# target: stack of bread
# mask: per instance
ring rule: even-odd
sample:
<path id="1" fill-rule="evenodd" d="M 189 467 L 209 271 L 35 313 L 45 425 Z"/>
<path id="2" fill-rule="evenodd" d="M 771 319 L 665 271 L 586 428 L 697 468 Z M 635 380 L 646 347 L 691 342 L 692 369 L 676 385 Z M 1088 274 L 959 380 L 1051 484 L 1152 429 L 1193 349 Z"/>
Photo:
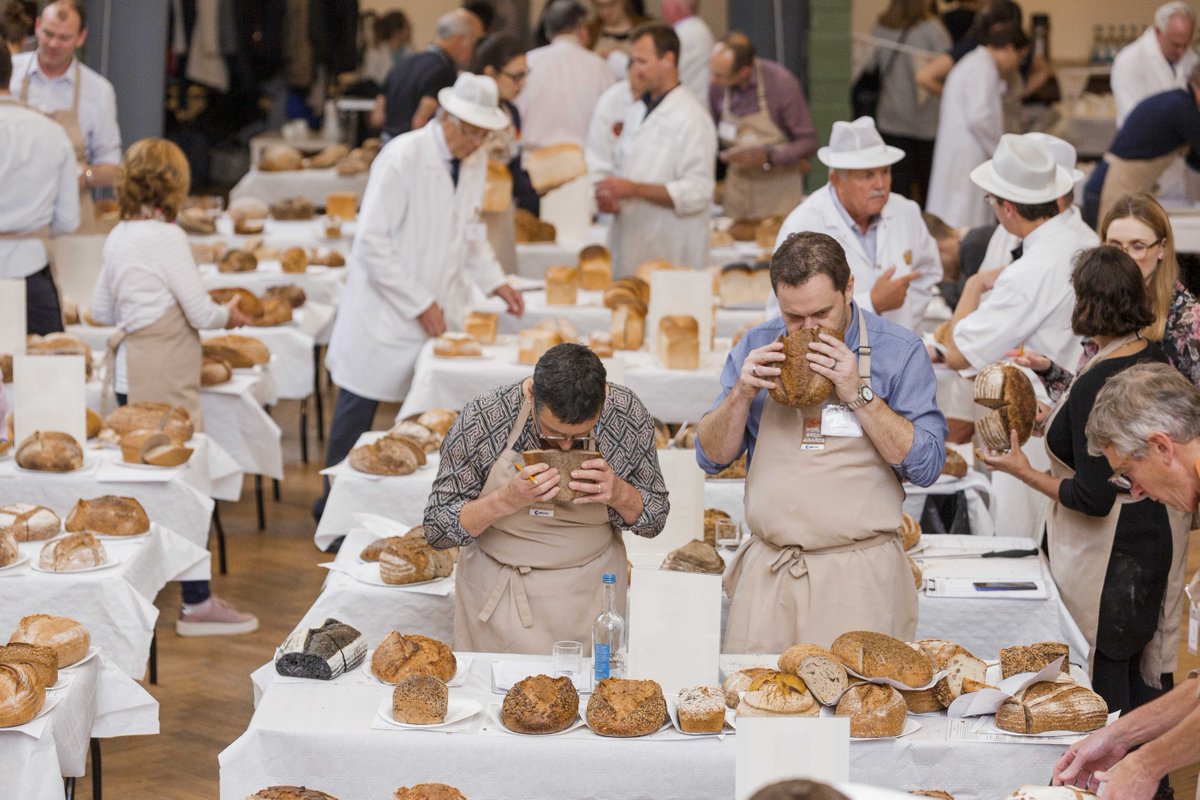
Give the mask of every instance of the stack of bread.
<path id="1" fill-rule="evenodd" d="M 580 288 L 586 291 L 604 291 L 612 283 L 612 261 L 611 254 L 607 248 L 602 245 L 590 245 L 585 247 L 579 252 Z"/>
<path id="2" fill-rule="evenodd" d="M 391 585 L 404 585 L 425 582 L 452 575 L 457 557 L 457 548 L 438 550 L 429 545 L 421 532 L 421 536 L 393 537 L 382 549 L 378 558 L 381 581 Z"/>
<path id="3" fill-rule="evenodd" d="M 579 715 L 579 695 L 570 678 L 565 676 L 555 677 L 536 675 L 525 678 L 513 685 L 506 694 L 501 707 L 500 720 L 505 727 L 514 732 L 537 735 L 558 733 L 570 727 Z"/>
<path id="4" fill-rule="evenodd" d="M 434 356 L 445 358 L 454 358 L 469 357 L 474 358 L 481 357 L 483 353 L 480 342 L 469 333 L 461 332 L 445 332 L 434 340 L 433 351 Z"/>
<path id="5" fill-rule="evenodd" d="M 58 332 L 47 334 L 43 336 L 29 335 L 26 340 L 26 355 L 75 355 L 83 358 L 86 379 L 91 380 L 93 373 L 92 349 L 80 339 L 67 333 Z"/>
<path id="6" fill-rule="evenodd" d="M 580 268 L 569 266 L 551 266 L 545 272 L 545 293 L 547 305 L 577 305 L 577 295 L 580 283 Z"/>
<path id="7" fill-rule="evenodd" d="M 390 432 L 371 443 L 357 446 L 349 454 L 348 461 L 353 468 L 365 473 L 390 476 L 408 475 L 426 463 L 425 449 L 422 443 L 408 436 L 398 433 Z"/>
<path id="8" fill-rule="evenodd" d="M 976 429 L 984 445 L 992 450 L 1006 452 L 1011 448 L 1010 430 L 1016 431 L 1018 442 L 1023 445 L 1032 434 L 1037 411 L 1037 400 L 1030 380 L 1019 367 L 1008 363 L 997 363 L 986 367 L 975 377 L 974 392 L 975 402 L 992 410 L 976 421 Z"/>
<path id="9" fill-rule="evenodd" d="M 444 682 L 452 680 L 457 670 L 457 661 L 450 647 L 443 642 L 418 634 L 403 635 L 393 630 L 377 647 L 371 656 L 371 670 L 375 677 L 384 682 L 394 684 L 411 675 L 430 675 Z"/>
<path id="10" fill-rule="evenodd" d="M 0 506 L 0 533 L 10 534 L 16 542 L 43 541 L 52 538 L 62 532 L 61 520 L 54 511 L 44 506 L 24 503 L 15 503 Z"/>
<path id="11" fill-rule="evenodd" d="M 166 434 L 173 443 L 181 445 L 189 441 L 194 434 L 194 428 L 187 410 L 181 407 L 173 407 L 167 404 L 139 402 L 120 406 L 104 419 L 101 437 L 116 444 L 130 433 L 142 430 L 158 431 Z"/>
<path id="12" fill-rule="evenodd" d="M 929 688 L 937 671 L 936 663 L 926 652 L 885 634 L 868 631 L 851 631 L 840 636 L 831 644 L 830 651 L 847 669 L 868 682 L 850 688 L 838 703 L 837 714 L 851 717 L 851 736 L 861 738 L 897 736 L 903 732 L 908 710 L 904 695 L 893 686 L 882 683 L 880 679 L 888 679 L 906 687 L 905 691 Z"/>
<path id="13" fill-rule="evenodd" d="M 35 431 L 18 445 L 15 455 L 16 464 L 23 469 L 35 471 L 60 472 L 71 472 L 82 468 L 84 464 L 84 453 L 79 443 L 70 435 L 62 432 L 48 431 Z"/>
<path id="14" fill-rule="evenodd" d="M 146 513 L 139 501 L 131 497 L 123 497 L 108 495 L 89 500 L 79 499 L 65 520 L 64 529 L 69 532 L 78 532 L 89 531 L 106 536 L 134 536 L 146 533 L 150 530 L 150 522 Z"/>
<path id="15" fill-rule="evenodd" d="M 700 344 L 699 337 L 699 325 L 695 317 L 688 315 L 665 315 L 659 319 L 659 323 L 656 343 L 659 362 L 668 369 L 696 369 L 699 365 Z"/>
<path id="16" fill-rule="evenodd" d="M 612 737 L 637 737 L 650 735 L 658 731 L 669 718 L 661 686 L 656 681 L 610 678 L 605 678 L 596 685 L 587 705 L 586 718 L 588 726 L 598 735 Z"/>
<path id="17" fill-rule="evenodd" d="M 367 645 L 364 637 L 358 630 L 336 619 L 328 618 L 319 627 L 299 629 L 292 633 L 277 650 L 274 663 L 277 673 L 284 676 L 322 680 L 331 680 L 357 667 L 365 660 Z"/>

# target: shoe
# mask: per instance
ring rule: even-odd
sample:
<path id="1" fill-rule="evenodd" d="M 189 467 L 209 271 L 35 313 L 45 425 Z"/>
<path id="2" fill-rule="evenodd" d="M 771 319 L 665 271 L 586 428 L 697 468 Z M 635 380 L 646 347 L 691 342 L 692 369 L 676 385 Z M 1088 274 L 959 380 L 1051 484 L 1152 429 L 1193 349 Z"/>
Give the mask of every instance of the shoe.
<path id="1" fill-rule="evenodd" d="M 259 622 L 256 616 L 239 611 L 227 602 L 213 594 L 203 603 L 192 605 L 183 605 L 175 627 L 178 635 L 188 637 L 233 635 L 250 633 L 258 629 Z"/>

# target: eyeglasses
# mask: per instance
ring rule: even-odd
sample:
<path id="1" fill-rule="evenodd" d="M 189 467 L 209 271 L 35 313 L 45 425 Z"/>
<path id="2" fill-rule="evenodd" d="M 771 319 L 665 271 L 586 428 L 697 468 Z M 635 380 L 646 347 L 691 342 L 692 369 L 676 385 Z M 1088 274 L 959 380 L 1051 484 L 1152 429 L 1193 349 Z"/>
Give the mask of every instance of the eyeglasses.
<path id="1" fill-rule="evenodd" d="M 516 72 L 511 72 L 501 71 L 500 74 L 515 82 L 520 82 L 526 79 L 532 70 L 525 69 L 527 70 Z"/>
<path id="2" fill-rule="evenodd" d="M 1136 240 L 1131 242 L 1125 243 L 1114 241 L 1108 241 L 1106 244 L 1120 249 L 1135 260 L 1140 259 L 1145 256 L 1151 248 L 1161 245 L 1165 241 L 1161 239 L 1148 243 Z"/>
<path id="3" fill-rule="evenodd" d="M 576 443 L 586 441 L 594 436 L 594 425 L 587 431 L 583 433 L 574 435 L 558 434 L 547 434 L 542 427 L 540 421 L 540 408 L 538 403 L 535 399 L 533 402 L 533 421 L 536 435 L 541 439 L 548 442 L 567 442 L 573 445 Z"/>
<path id="4" fill-rule="evenodd" d="M 1114 470 L 1112 475 L 1108 478 L 1108 482 L 1117 489 L 1124 491 L 1132 491 L 1132 481 L 1126 473 L 1129 467 L 1125 466 Z"/>
<path id="5" fill-rule="evenodd" d="M 482 141 L 486 139 L 491 132 L 487 129 L 478 127 L 465 122 L 452 115 L 448 118 L 452 120 L 463 136 L 472 141 Z"/>

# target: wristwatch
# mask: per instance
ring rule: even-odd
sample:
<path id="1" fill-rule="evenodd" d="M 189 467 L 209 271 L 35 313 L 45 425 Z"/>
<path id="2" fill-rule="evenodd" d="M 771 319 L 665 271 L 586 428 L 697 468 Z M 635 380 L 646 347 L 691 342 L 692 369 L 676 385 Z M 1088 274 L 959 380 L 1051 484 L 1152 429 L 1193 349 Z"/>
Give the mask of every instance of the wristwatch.
<path id="1" fill-rule="evenodd" d="M 865 406 L 871 402 L 875 397 L 873 390 L 868 384 L 864 383 L 859 388 L 858 393 L 856 398 L 845 405 L 849 410 L 854 411 Z"/>
<path id="2" fill-rule="evenodd" d="M 770 171 L 773 166 L 771 152 L 770 148 L 765 148 L 765 159 L 762 165 L 762 171 Z"/>

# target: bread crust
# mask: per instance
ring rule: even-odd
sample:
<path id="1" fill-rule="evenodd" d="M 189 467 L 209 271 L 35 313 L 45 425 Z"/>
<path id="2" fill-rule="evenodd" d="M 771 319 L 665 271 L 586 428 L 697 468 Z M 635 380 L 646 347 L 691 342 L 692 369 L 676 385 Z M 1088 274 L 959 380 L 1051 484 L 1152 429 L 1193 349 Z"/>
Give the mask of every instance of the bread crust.
<path id="1" fill-rule="evenodd" d="M 843 336 L 842 332 L 827 328 L 819 327 L 798 330 L 777 339 L 784 345 L 783 353 L 786 359 L 782 362 L 775 362 L 782 373 L 774 379 L 775 387 L 769 390 L 770 397 L 776 402 L 789 407 L 799 409 L 818 404 L 827 398 L 833 390 L 833 382 L 812 370 L 806 355 L 813 352 L 808 345 L 819 340 L 819 335 L 823 333 L 841 340 Z"/>
<path id="2" fill-rule="evenodd" d="M 652 680 L 641 680 L 605 678 L 596 686 L 588 703 L 586 714 L 589 727 L 598 735 L 613 737 L 635 737 L 644 736 L 657 732 L 668 718 L 665 699 L 660 685 Z"/>
<path id="3" fill-rule="evenodd" d="M 909 647 L 902 641 L 878 632 L 864 631 L 852 631 L 839 636 L 832 644 L 830 650 L 847 668 L 866 678 L 890 678 L 912 688 L 923 687 L 931 681 L 934 672 L 932 660 L 924 653 Z"/>
<path id="4" fill-rule="evenodd" d="M 91 500 L 79 499 L 65 521 L 65 529 L 69 532 L 92 531 L 103 535 L 122 536 L 138 535 L 150 531 L 150 521 L 142 505 L 135 498 L 106 495 Z"/>
<path id="5" fill-rule="evenodd" d="M 579 696 L 570 679 L 564 676 L 554 678 L 544 675 L 526 677 L 508 690 L 503 701 L 500 715 L 501 721 L 508 729 L 522 733 L 539 735 L 557 733 L 569 727 L 579 715 Z"/>
<path id="6" fill-rule="evenodd" d="M 851 687 L 837 704 L 836 711 L 837 716 L 850 716 L 850 734 L 852 738 L 868 738 L 898 736 L 903 732 L 907 717 L 907 706 L 899 692 L 891 686 L 867 683 Z"/>
<path id="7" fill-rule="evenodd" d="M 34 614 L 22 618 L 9 640 L 10 644 L 21 642 L 46 646 L 54 650 L 58 657 L 58 668 L 66 668 L 76 663 L 85 657 L 90 647 L 90 636 L 85 626 L 72 618 L 43 614 Z"/>
<path id="8" fill-rule="evenodd" d="M 371 667 L 373 674 L 382 681 L 395 684 L 405 677 L 417 674 L 433 675 L 446 683 L 453 678 L 457 668 L 457 661 L 450 647 L 441 641 L 417 634 L 404 635 L 392 630 L 372 654 Z"/>

